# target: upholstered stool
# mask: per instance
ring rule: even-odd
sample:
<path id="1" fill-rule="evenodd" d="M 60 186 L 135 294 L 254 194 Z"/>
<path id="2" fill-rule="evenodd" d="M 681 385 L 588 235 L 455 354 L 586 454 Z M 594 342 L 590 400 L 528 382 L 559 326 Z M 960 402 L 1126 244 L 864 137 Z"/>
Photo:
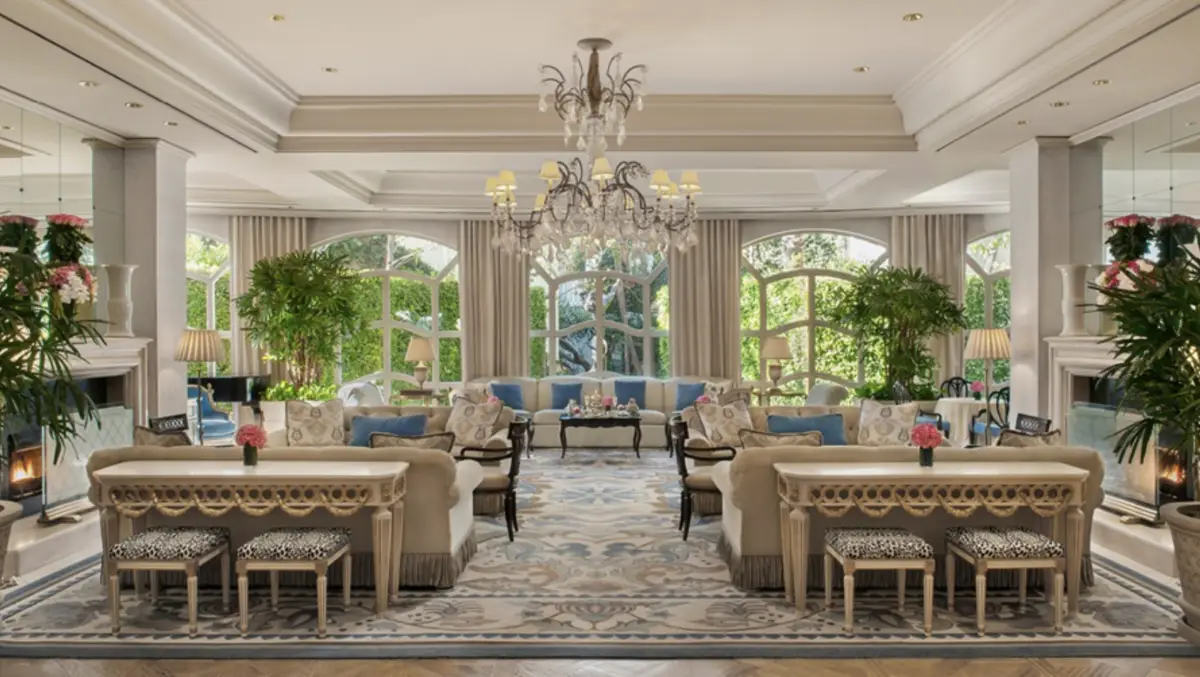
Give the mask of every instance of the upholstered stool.
<path id="1" fill-rule="evenodd" d="M 1048 537 L 1023 527 L 952 527 L 945 531 L 947 550 L 946 558 L 947 602 L 949 609 L 954 609 L 955 583 L 955 558 L 959 557 L 975 567 L 976 607 L 978 633 L 981 637 L 985 632 L 986 576 L 989 569 L 1019 569 L 1019 605 L 1025 607 L 1029 569 L 1045 569 L 1054 571 L 1053 584 L 1054 630 L 1061 633 L 1063 621 L 1063 592 L 1066 563 L 1063 545 Z"/>
<path id="2" fill-rule="evenodd" d="M 323 638 L 326 633 L 327 591 L 327 572 L 330 565 L 342 557 L 343 593 L 343 608 L 350 606 L 352 557 L 350 551 L 350 530 L 346 528 L 325 528 L 301 527 L 271 529 L 239 547 L 237 553 L 237 565 L 240 620 L 240 630 L 243 635 L 248 632 L 248 575 L 250 571 L 269 571 L 272 610 L 277 611 L 279 603 L 279 572 L 284 571 L 313 571 L 317 577 L 318 633 Z"/>
<path id="3" fill-rule="evenodd" d="M 183 571 L 186 577 L 189 633 L 194 636 L 197 632 L 198 596 L 198 568 L 216 557 L 221 557 L 222 602 L 227 613 L 230 605 L 230 542 L 228 529 L 217 527 L 154 527 L 113 545 L 108 552 L 109 592 L 113 634 L 120 631 L 120 572 L 131 571 L 135 577 L 141 571 L 149 571 L 152 603 L 157 601 L 157 571 Z"/>
<path id="4" fill-rule="evenodd" d="M 902 613 L 905 604 L 907 570 L 924 570 L 924 630 L 927 636 L 932 632 L 934 555 L 932 546 L 918 536 L 899 528 L 831 528 L 826 530 L 826 544 L 824 560 L 825 582 L 825 605 L 832 609 L 833 560 L 837 560 L 844 569 L 845 627 L 847 633 L 853 633 L 854 573 L 858 570 L 897 570 L 899 608 Z"/>

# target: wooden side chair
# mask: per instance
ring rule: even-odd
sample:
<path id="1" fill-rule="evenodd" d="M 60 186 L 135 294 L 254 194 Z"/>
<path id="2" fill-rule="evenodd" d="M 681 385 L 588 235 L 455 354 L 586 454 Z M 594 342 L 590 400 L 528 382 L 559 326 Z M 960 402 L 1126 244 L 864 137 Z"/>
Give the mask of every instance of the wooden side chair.
<path id="1" fill-rule="evenodd" d="M 514 540 L 519 528 L 516 491 L 519 483 L 520 465 L 522 457 L 525 453 L 530 426 L 530 419 L 518 416 L 510 426 L 510 449 L 465 448 L 459 451 L 456 461 L 470 459 L 481 463 L 484 473 L 484 478 L 474 491 L 475 495 L 503 495 L 503 508 L 508 536 L 510 541 Z"/>
<path id="2" fill-rule="evenodd" d="M 671 436 L 680 482 L 680 515 L 678 529 L 682 531 L 684 542 L 688 538 L 694 503 L 694 494 L 706 494 L 719 497 L 720 493 L 711 474 L 711 466 L 720 460 L 732 460 L 737 453 L 736 449 L 729 447 L 706 449 L 701 453 L 686 448 L 687 424 L 681 417 L 671 419 L 672 431 Z M 688 469 L 688 459 L 705 464 Z"/>
<path id="3" fill-rule="evenodd" d="M 1010 402 L 1010 391 L 1008 386 L 989 393 L 985 408 L 972 418 L 969 438 L 971 446 L 978 446 L 979 440 L 997 437 L 1002 430 L 1009 427 L 1008 423 Z"/>
<path id="4" fill-rule="evenodd" d="M 945 397 L 970 397 L 970 384 L 964 377 L 956 376 L 948 379 L 940 385 L 940 394 Z"/>

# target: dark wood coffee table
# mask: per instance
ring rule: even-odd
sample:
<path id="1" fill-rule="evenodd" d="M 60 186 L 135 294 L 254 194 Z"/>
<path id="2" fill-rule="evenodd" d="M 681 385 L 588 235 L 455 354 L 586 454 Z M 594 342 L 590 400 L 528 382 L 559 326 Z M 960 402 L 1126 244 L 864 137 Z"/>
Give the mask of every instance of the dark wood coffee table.
<path id="1" fill-rule="evenodd" d="M 603 416 L 594 417 L 574 416 L 565 414 L 560 417 L 560 439 L 562 450 L 561 458 L 565 458 L 567 449 L 567 429 L 572 427 L 579 428 L 607 428 L 628 427 L 633 428 L 633 448 L 638 458 L 640 458 L 640 445 L 642 434 L 640 426 L 641 419 L 639 415 L 625 416 Z"/>

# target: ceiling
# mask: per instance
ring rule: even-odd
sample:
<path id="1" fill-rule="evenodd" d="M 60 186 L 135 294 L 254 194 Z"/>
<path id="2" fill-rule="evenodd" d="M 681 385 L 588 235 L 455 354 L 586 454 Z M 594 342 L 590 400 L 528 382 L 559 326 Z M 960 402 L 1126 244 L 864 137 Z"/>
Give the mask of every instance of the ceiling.
<path id="1" fill-rule="evenodd" d="M 918 207 L 972 212 L 1005 209 L 1008 200 L 1005 152 L 1037 135 L 1086 139 L 1109 133 L 1106 164 L 1121 163 L 1119 121 L 1170 100 L 1176 106 L 1200 94 L 1200 51 L 1191 48 L 1200 29 L 1200 0 L 941 0 L 829 2 L 825 0 L 699 0 L 685 6 L 617 0 L 601 5 L 530 0 L 506 5 L 469 0 L 421 4 L 411 0 L 56 0 L 4 4 L 0 15 L 0 97 L 68 123 L 83 135 L 119 144 L 126 138 L 163 138 L 196 154 L 189 164 L 189 203 L 196 210 L 218 213 L 378 214 L 450 218 L 484 213 L 483 179 L 505 168 L 517 172 L 523 202 L 539 189 L 534 173 L 544 159 L 570 160 L 556 116 L 536 111 L 539 63 L 568 67 L 578 38 L 599 35 L 612 39 L 628 65 L 644 61 L 651 68 L 646 108 L 630 115 L 628 143 L 608 155 L 671 171 L 699 170 L 704 190 L 700 208 L 712 214 L 772 217 L 812 211 L 881 212 Z M 1168 157 L 1176 174 L 1138 182 L 1148 193 L 1187 197 L 1182 171 L 1200 145 L 1198 138 L 1169 144 L 1173 152 L 1130 150 L 1141 171 Z M 1112 172 L 1134 175 L 1130 165 L 1106 173 L 1106 204 L 1132 198 Z M 0 177 L 10 152 L 0 141 Z M 1162 137 L 1181 140 L 1185 126 Z"/>

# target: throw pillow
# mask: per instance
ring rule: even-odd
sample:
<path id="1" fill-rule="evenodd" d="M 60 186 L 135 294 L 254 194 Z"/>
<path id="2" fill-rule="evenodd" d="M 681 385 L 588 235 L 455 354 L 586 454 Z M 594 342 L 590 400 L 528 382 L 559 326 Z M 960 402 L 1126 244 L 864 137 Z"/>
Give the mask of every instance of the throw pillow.
<path id="1" fill-rule="evenodd" d="M 740 446 L 741 442 L 739 435 L 740 430 L 753 428 L 748 407 L 745 402 L 739 400 L 726 405 L 710 404 L 693 404 L 702 425 L 704 436 L 716 446 Z"/>
<path id="2" fill-rule="evenodd" d="M 454 406 L 446 425 L 446 432 L 455 434 L 456 443 L 463 446 L 482 447 L 487 440 L 493 433 L 494 424 L 504 409 L 503 403 L 498 401 L 490 403 L 478 404 L 473 404 L 460 400 Z"/>
<path id="3" fill-rule="evenodd" d="M 412 436 L 404 436 L 383 432 L 376 432 L 369 435 L 369 448 L 386 448 L 405 447 L 410 448 L 433 449 L 450 452 L 453 447 L 455 439 L 453 433 L 437 433 Z"/>
<path id="4" fill-rule="evenodd" d="M 676 398 L 674 406 L 674 410 L 681 411 L 693 405 L 699 397 L 705 394 L 706 385 L 703 381 L 696 383 L 682 383 L 677 385 L 676 392 Z"/>
<path id="5" fill-rule="evenodd" d="M 915 402 L 899 405 L 882 403 L 872 400 L 863 400 L 861 404 L 860 415 L 858 444 L 862 446 L 910 446 L 910 435 L 919 414 L 919 404 Z"/>
<path id="6" fill-rule="evenodd" d="M 473 384 L 469 384 L 458 390 L 452 391 L 450 400 L 452 404 L 461 399 L 468 402 L 477 404 L 486 402 L 488 395 L 485 387 Z"/>
<path id="7" fill-rule="evenodd" d="M 489 387 L 491 394 L 500 400 L 508 407 L 514 410 L 524 410 L 523 391 L 520 385 L 516 384 L 494 383 L 490 383 Z"/>
<path id="8" fill-rule="evenodd" d="M 795 434 L 816 431 L 821 433 L 823 446 L 842 446 L 847 444 L 843 416 L 837 413 L 812 416 L 795 416 L 767 415 L 767 429 L 770 434 Z"/>
<path id="9" fill-rule="evenodd" d="M 344 414 L 344 404 L 339 400 L 332 400 L 313 405 L 305 401 L 292 400 L 285 403 L 287 441 L 289 446 L 307 446 L 316 447 L 345 445 Z"/>
<path id="10" fill-rule="evenodd" d="M 191 441 L 187 433 L 182 431 L 158 432 L 144 426 L 135 426 L 133 437 L 134 446 L 149 446 L 166 447 L 191 446 Z"/>
<path id="11" fill-rule="evenodd" d="M 350 446 L 369 447 L 372 434 L 377 433 L 387 433 L 400 436 L 409 437 L 419 436 L 425 433 L 427 418 L 425 414 L 406 416 L 355 416 L 351 423 L 351 433 Z"/>
<path id="12" fill-rule="evenodd" d="M 643 380 L 625 380 L 617 379 L 614 384 L 614 394 L 617 404 L 628 404 L 629 400 L 633 399 L 636 403 L 639 409 L 646 409 L 646 382 Z"/>
<path id="13" fill-rule="evenodd" d="M 569 401 L 573 400 L 582 407 L 582 392 L 583 384 L 579 382 L 570 382 L 566 383 L 551 383 L 551 409 L 566 409 Z"/>
<path id="14" fill-rule="evenodd" d="M 1009 429 L 1005 429 L 1000 434 L 995 446 L 1006 447 L 1029 447 L 1060 446 L 1064 444 L 1063 434 L 1059 429 L 1045 433 L 1027 433 Z"/>
<path id="15" fill-rule="evenodd" d="M 744 429 L 739 431 L 740 440 L 744 448 L 756 448 L 790 446 L 812 446 L 817 447 L 822 446 L 822 433 L 818 431 L 782 434 L 766 433 L 750 429 Z"/>

